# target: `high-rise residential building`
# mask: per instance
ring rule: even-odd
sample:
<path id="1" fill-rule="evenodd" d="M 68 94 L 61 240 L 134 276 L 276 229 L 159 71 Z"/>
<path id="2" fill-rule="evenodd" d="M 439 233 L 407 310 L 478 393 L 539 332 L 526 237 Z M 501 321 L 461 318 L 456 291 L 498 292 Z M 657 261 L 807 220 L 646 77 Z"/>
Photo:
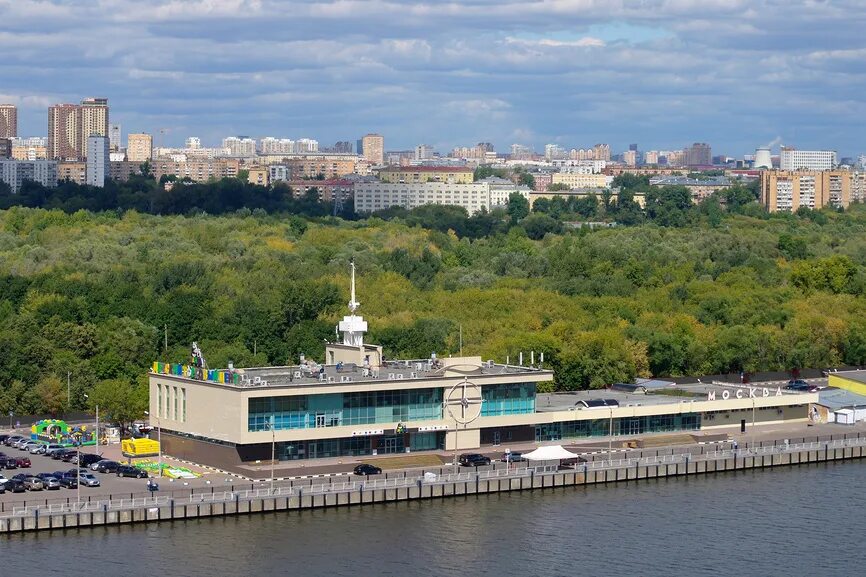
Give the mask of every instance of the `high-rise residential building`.
<path id="1" fill-rule="evenodd" d="M 240 136 L 242 137 L 231 137 L 225 138 L 222 142 L 222 147 L 230 150 L 230 156 L 243 157 L 251 157 L 256 156 L 256 141 L 250 138 Z"/>
<path id="2" fill-rule="evenodd" d="M 197 137 L 188 137 L 185 142 L 185 148 L 190 149 L 198 149 L 202 148 L 201 140 Z"/>
<path id="3" fill-rule="evenodd" d="M 17 117 L 17 106 L 10 104 L 0 104 L 0 138 L 12 138 L 17 137 L 17 130 L 18 126 Z"/>
<path id="4" fill-rule="evenodd" d="M 362 155 L 371 163 L 379 166 L 384 165 L 384 137 L 380 134 L 366 134 L 361 140 L 362 148 Z"/>
<path id="5" fill-rule="evenodd" d="M 649 165 L 657 165 L 659 162 L 659 152 L 654 150 L 652 151 L 648 151 L 644 153 L 644 164 Z"/>
<path id="6" fill-rule="evenodd" d="M 706 143 L 693 143 L 692 145 L 684 149 L 685 164 L 688 166 L 712 166 L 712 154 L 710 145 Z"/>
<path id="7" fill-rule="evenodd" d="M 10 188 L 13 194 L 17 194 L 25 180 L 34 181 L 46 187 L 56 187 L 58 180 L 58 162 L 45 160 L 31 161 L 0 159 L 0 181 L 5 182 Z"/>
<path id="8" fill-rule="evenodd" d="M 294 153 L 296 154 L 313 153 L 319 151 L 319 142 L 313 139 L 301 138 L 296 141 L 294 145 Z"/>
<path id="9" fill-rule="evenodd" d="M 13 142 L 11 138 L 0 138 L 0 159 L 7 159 L 12 157 Z"/>
<path id="10" fill-rule="evenodd" d="M 822 150 L 816 151 L 798 150 L 792 147 L 782 147 L 780 154 L 780 169 L 788 171 L 797 170 L 832 170 L 837 164 L 837 155 L 836 151 Z"/>
<path id="11" fill-rule="evenodd" d="M 127 151 L 127 159 L 131 162 L 143 162 L 152 160 L 153 152 L 153 140 L 151 134 L 141 133 L 128 134 Z"/>
<path id="12" fill-rule="evenodd" d="M 773 170 L 764 170 L 761 174 L 761 201 L 769 212 L 795 212 L 801 207 L 817 209 L 827 206 L 847 207 L 852 199 L 852 184 L 856 179 L 853 172 L 838 170 L 801 170 L 795 171 Z"/>
<path id="13" fill-rule="evenodd" d="M 529 146 L 518 144 L 511 144 L 511 158 L 515 160 L 526 160 L 531 159 L 533 155 L 533 151 Z"/>
<path id="14" fill-rule="evenodd" d="M 92 135 L 87 138 L 86 157 L 86 184 L 96 187 L 104 187 L 106 179 L 108 179 L 110 167 L 110 144 L 108 136 L 96 135 Z"/>
<path id="15" fill-rule="evenodd" d="M 611 159 L 610 146 L 609 144 L 599 143 L 601 144 L 596 144 L 593 148 L 594 155 L 593 160 L 603 160 L 609 163 Z"/>
<path id="16" fill-rule="evenodd" d="M 423 161 L 433 159 L 434 155 L 434 150 L 432 146 L 425 144 L 420 145 L 416 146 L 414 159 L 417 161 Z"/>
<path id="17" fill-rule="evenodd" d="M 623 153 L 623 162 L 628 166 L 633 167 L 637 165 L 637 150 L 629 150 L 624 152 Z"/>
<path id="18" fill-rule="evenodd" d="M 109 137 L 109 112 L 108 99 L 104 98 L 87 98 L 81 101 L 81 132 L 80 137 L 82 145 L 81 149 L 86 151 L 86 143 L 88 138 L 95 135 Z"/>
<path id="19" fill-rule="evenodd" d="M 351 154 L 353 147 L 352 143 L 348 141 L 339 141 L 335 143 L 333 148 L 333 152 L 340 154 Z"/>
<path id="20" fill-rule="evenodd" d="M 549 161 L 566 158 L 567 154 L 564 148 L 556 144 L 545 144 L 545 159 Z"/>
<path id="21" fill-rule="evenodd" d="M 633 152 L 637 152 L 638 150 L 638 144 L 636 143 L 631 143 L 633 144 L 629 144 L 628 150 Z"/>
<path id="22" fill-rule="evenodd" d="M 81 146 L 81 108 L 74 104 L 58 104 L 49 107 L 48 146 L 47 155 L 49 159 L 72 160 L 77 160 L 85 156 Z"/>
<path id="23" fill-rule="evenodd" d="M 122 130 L 120 124 L 111 124 L 109 127 L 109 135 L 110 151 L 115 152 L 120 151 L 122 147 Z"/>

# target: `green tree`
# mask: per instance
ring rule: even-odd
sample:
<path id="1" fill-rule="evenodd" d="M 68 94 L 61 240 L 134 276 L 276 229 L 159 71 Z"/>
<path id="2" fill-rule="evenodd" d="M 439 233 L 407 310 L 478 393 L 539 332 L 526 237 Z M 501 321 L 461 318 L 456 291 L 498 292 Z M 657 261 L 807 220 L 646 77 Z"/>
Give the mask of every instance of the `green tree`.
<path id="1" fill-rule="evenodd" d="M 88 397 L 89 404 L 92 409 L 99 405 L 100 413 L 109 422 L 115 424 L 123 430 L 128 430 L 133 422 L 141 418 L 148 407 L 148 387 L 143 384 L 132 384 L 124 380 L 113 379 L 101 381 L 94 386 Z"/>
<path id="2" fill-rule="evenodd" d="M 507 210 L 509 216 L 512 223 L 518 223 L 530 213 L 529 202 L 520 192 L 512 192 L 509 196 Z"/>

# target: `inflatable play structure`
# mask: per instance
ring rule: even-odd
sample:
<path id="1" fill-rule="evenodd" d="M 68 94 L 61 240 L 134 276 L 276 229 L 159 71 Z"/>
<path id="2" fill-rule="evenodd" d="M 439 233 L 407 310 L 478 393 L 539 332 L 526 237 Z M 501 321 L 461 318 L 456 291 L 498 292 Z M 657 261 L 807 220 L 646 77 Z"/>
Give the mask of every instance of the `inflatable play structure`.
<path id="1" fill-rule="evenodd" d="M 65 447 L 73 447 L 79 445 L 87 446 L 96 444 L 95 431 L 89 428 L 85 425 L 79 426 L 71 426 L 62 420 L 56 419 L 45 419 L 38 422 L 31 426 L 31 439 L 39 442 L 60 444 Z"/>
<path id="2" fill-rule="evenodd" d="M 124 439 L 121 444 L 122 454 L 126 457 L 130 458 L 154 456 L 159 454 L 159 442 L 146 438 L 137 438 L 133 439 Z"/>

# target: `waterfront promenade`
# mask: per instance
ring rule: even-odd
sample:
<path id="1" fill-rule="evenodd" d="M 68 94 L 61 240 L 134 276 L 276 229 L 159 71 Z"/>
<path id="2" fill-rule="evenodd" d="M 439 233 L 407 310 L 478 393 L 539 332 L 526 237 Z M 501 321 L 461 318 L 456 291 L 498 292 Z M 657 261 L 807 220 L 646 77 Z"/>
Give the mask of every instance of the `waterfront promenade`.
<path id="1" fill-rule="evenodd" d="M 752 446 L 741 444 L 736 449 L 726 444 L 655 450 L 656 455 L 647 455 L 647 450 L 617 455 L 596 453 L 572 468 L 562 468 L 555 462 L 526 466 L 457 471 L 450 467 L 419 471 L 405 471 L 376 479 L 355 480 L 347 477 L 333 477 L 194 489 L 153 496 L 94 498 L 87 502 L 49 502 L 11 507 L 0 514 L 0 533 L 187 519 L 191 518 L 293 510 L 463 496 L 478 494 L 651 479 L 863 458 L 866 445 L 866 433 L 843 430 L 838 433 L 797 439 L 782 438 L 757 442 Z"/>

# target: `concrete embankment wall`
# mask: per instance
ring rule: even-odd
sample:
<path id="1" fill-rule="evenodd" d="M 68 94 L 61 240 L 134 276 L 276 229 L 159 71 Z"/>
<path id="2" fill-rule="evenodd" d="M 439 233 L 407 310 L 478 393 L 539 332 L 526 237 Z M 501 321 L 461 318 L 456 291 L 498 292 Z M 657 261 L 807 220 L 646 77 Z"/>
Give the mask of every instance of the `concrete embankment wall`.
<path id="1" fill-rule="evenodd" d="M 732 450 L 720 450 L 696 456 L 688 453 L 584 463 L 575 469 L 560 470 L 554 465 L 523 469 L 457 473 L 429 478 L 401 478 L 372 481 L 350 481 L 307 487 L 278 487 L 193 495 L 188 498 L 159 497 L 39 507 L 24 507 L 0 516 L 0 533 L 60 529 L 129 523 L 190 519 L 204 517 L 357 505 L 559 487 L 577 486 L 624 481 L 630 481 L 857 459 L 866 457 L 866 437 Z"/>

